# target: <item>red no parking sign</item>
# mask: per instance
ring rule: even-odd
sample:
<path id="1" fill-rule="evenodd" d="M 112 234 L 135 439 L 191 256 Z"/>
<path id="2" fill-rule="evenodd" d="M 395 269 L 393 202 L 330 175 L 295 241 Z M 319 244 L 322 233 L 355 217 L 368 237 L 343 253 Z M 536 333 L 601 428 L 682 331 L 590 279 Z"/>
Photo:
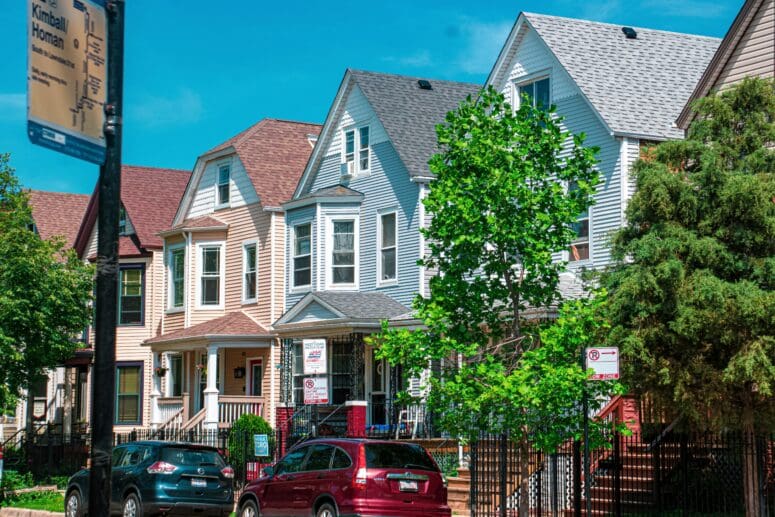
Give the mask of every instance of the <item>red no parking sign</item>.
<path id="1" fill-rule="evenodd" d="M 593 370 L 594 373 L 588 378 L 591 380 L 611 380 L 620 378 L 619 365 L 619 351 L 617 347 L 598 347 L 596 348 L 590 348 L 586 350 L 586 368 Z"/>

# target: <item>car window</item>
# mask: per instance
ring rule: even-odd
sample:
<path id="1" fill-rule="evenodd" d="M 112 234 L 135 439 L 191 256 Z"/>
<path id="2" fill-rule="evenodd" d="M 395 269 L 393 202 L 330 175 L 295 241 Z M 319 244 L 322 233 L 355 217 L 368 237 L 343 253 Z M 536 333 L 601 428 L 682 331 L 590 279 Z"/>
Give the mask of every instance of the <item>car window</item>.
<path id="1" fill-rule="evenodd" d="M 422 447 L 412 444 L 375 443 L 365 445 L 366 453 L 366 467 L 371 468 L 399 468 L 404 469 L 408 468 L 415 469 L 435 471 L 437 470 L 429 456 Z"/>
<path id="2" fill-rule="evenodd" d="M 299 472 L 300 471 L 305 457 L 310 448 L 309 446 L 305 446 L 290 452 L 284 457 L 278 465 L 276 473 L 278 474 Z"/>
<path id="3" fill-rule="evenodd" d="M 335 448 L 335 450 L 331 467 L 333 469 L 342 469 L 350 467 L 352 463 L 350 458 L 345 451 L 339 448 Z"/>
<path id="4" fill-rule="evenodd" d="M 307 459 L 303 470 L 308 471 L 326 470 L 329 468 L 333 450 L 333 446 L 320 444 L 318 444 L 313 446 L 312 450 Z"/>
<path id="5" fill-rule="evenodd" d="M 165 447 L 162 451 L 161 460 L 177 466 L 209 466 L 224 467 L 225 463 L 217 451 L 208 449 L 191 449 L 180 447 Z"/>
<path id="6" fill-rule="evenodd" d="M 130 446 L 126 448 L 126 452 L 117 466 L 122 467 L 134 466 L 140 463 L 143 458 L 144 448 L 139 446 Z"/>
<path id="7" fill-rule="evenodd" d="M 126 447 L 117 447 L 113 449 L 112 458 L 112 466 L 117 467 L 115 466 L 119 466 L 119 463 L 122 457 L 122 456 L 126 449 Z"/>

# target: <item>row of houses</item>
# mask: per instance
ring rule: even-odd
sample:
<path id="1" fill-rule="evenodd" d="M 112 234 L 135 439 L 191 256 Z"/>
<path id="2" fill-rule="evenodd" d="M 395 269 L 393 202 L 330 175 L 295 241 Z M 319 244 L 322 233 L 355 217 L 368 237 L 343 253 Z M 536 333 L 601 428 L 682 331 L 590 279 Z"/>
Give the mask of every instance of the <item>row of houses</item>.
<path id="1" fill-rule="evenodd" d="M 429 223 L 422 201 L 434 181 L 427 162 L 437 149 L 434 127 L 468 95 L 476 96 L 482 85 L 347 69 L 323 125 L 265 119 L 199 156 L 192 171 L 126 166 L 122 170 L 115 416 L 115 429 L 215 429 L 227 427 L 243 413 L 255 413 L 280 426 L 304 407 L 303 340 L 325 340 L 329 411 L 357 407 L 366 427 L 389 424 L 391 403 L 409 380 L 376 356 L 363 339 L 387 319 L 393 327 L 418 327 L 410 306 L 416 294 L 427 295 L 430 272 L 417 265 L 427 246 L 418 230 Z M 608 237 L 625 223 L 625 207 L 635 188 L 631 170 L 645 145 L 682 137 L 692 117 L 687 103 L 750 76 L 775 77 L 775 11 L 773 0 L 747 0 L 723 41 L 714 38 L 527 13 L 520 13 L 485 83 L 504 93 L 515 107 L 527 92 L 530 102 L 554 103 L 567 131 L 587 134 L 586 144 L 600 147 L 598 167 L 603 179 L 593 207 L 578 221 L 578 234 L 570 249 L 555 258 L 568 263 L 560 285 L 566 297 L 581 292 L 580 270 L 605 267 L 611 262 Z M 23 423 L 29 406 L 36 420 L 60 422 L 67 433 L 89 423 L 90 377 L 93 335 L 85 331 L 86 347 L 31 391 L 32 405 L 19 405 L 18 420 Z M 96 260 L 96 192 L 92 197 L 32 191 L 31 203 L 40 236 L 63 235 L 84 260 Z"/>

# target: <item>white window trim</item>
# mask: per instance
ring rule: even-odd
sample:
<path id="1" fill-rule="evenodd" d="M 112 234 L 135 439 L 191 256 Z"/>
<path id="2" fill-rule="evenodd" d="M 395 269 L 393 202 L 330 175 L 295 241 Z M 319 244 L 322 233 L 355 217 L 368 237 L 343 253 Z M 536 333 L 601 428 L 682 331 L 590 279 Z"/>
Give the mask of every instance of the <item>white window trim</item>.
<path id="1" fill-rule="evenodd" d="M 216 167 L 214 188 L 215 200 L 214 199 L 215 209 L 220 209 L 230 207 L 232 195 L 231 190 L 233 168 L 232 167 L 231 160 L 226 161 L 216 162 L 215 167 Z M 221 203 L 219 197 L 220 177 L 220 173 L 223 168 L 228 168 L 229 174 L 228 183 L 227 181 L 229 195 L 229 199 L 226 203 Z"/>
<path id="2" fill-rule="evenodd" d="M 164 376 L 165 384 L 164 392 L 166 397 L 174 397 L 173 393 L 174 375 L 172 367 L 172 358 L 176 356 L 180 357 L 181 363 L 181 394 L 186 391 L 184 383 L 186 377 L 185 358 L 183 352 L 167 352 L 163 354 L 165 355 L 164 365 L 168 370 L 168 374 Z"/>
<path id="3" fill-rule="evenodd" d="M 196 243 L 196 295 L 195 307 L 199 310 L 224 310 L 225 286 L 225 274 L 226 250 L 225 241 L 201 241 Z M 201 298 L 202 293 L 201 282 L 203 268 L 202 251 L 204 247 L 220 247 L 220 252 L 219 275 L 220 280 L 219 285 L 219 305 L 202 305 Z"/>
<path id="4" fill-rule="evenodd" d="M 549 79 L 549 101 L 550 105 L 554 103 L 553 88 L 554 81 L 552 77 L 551 69 L 545 69 L 534 73 L 524 75 L 514 79 L 512 82 L 512 107 L 515 111 L 518 110 L 521 104 L 521 98 L 518 92 L 520 86 L 524 86 L 545 79 Z"/>
<path id="5" fill-rule="evenodd" d="M 187 295 L 188 279 L 186 273 L 186 266 L 187 262 L 186 251 L 186 247 L 185 242 L 167 246 L 167 265 L 166 269 L 168 281 L 167 282 L 167 294 L 166 313 L 171 314 L 185 311 L 187 306 Z M 173 264 L 173 251 L 184 250 L 183 277 L 183 305 L 179 307 L 174 307 Z"/>
<path id="6" fill-rule="evenodd" d="M 290 246 L 289 276 L 288 280 L 290 288 L 289 292 L 293 294 L 310 292 L 312 289 L 314 267 L 313 266 L 314 251 L 313 242 L 313 229 L 315 228 L 312 219 L 306 219 L 297 222 L 290 226 L 291 233 L 290 238 Z M 310 283 L 299 286 L 295 286 L 295 280 L 294 259 L 296 258 L 295 251 L 296 227 L 304 225 L 309 225 L 310 229 L 310 233 L 309 237 L 310 241 Z"/>
<path id="7" fill-rule="evenodd" d="M 253 304 L 257 302 L 258 296 L 259 272 L 259 247 L 257 239 L 251 239 L 242 242 L 242 275 L 241 279 L 242 289 L 242 304 Z M 255 257 L 255 297 L 249 298 L 246 297 L 246 289 L 245 276 L 247 272 L 247 247 L 251 245 L 255 245 L 256 252 Z"/>
<path id="8" fill-rule="evenodd" d="M 342 128 L 341 135 L 341 162 L 343 165 L 343 176 L 354 178 L 362 176 L 370 175 L 373 158 L 372 147 L 373 149 L 373 135 L 370 123 L 361 125 L 352 125 Z M 360 169 L 360 154 L 361 150 L 360 137 L 360 132 L 362 128 L 368 128 L 369 138 L 369 144 L 368 148 L 369 158 L 369 168 L 365 169 Z M 354 162 L 352 174 L 346 170 L 347 159 L 346 161 L 346 134 L 350 131 L 354 132 Z"/>
<path id="9" fill-rule="evenodd" d="M 326 215 L 326 255 L 325 259 L 326 263 L 326 289 L 331 290 L 345 290 L 350 291 L 359 289 L 359 277 L 360 273 L 359 260 L 360 255 L 359 242 L 359 215 L 356 213 L 338 213 L 334 214 Z M 333 228 L 335 221 L 353 221 L 354 231 L 354 283 L 350 284 L 336 284 L 332 283 L 333 275 Z"/>
<path id="10" fill-rule="evenodd" d="M 394 207 L 377 211 L 377 231 L 376 262 L 377 266 L 376 271 L 376 283 L 377 287 L 381 287 L 394 286 L 398 284 L 399 270 L 399 226 L 398 209 Z M 395 278 L 388 280 L 382 280 L 382 251 L 383 247 L 382 238 L 383 234 L 382 229 L 382 217 L 390 214 L 395 214 L 395 248 L 396 252 L 395 267 Z"/>
<path id="11" fill-rule="evenodd" d="M 576 261 L 570 261 L 570 250 L 568 249 L 562 252 L 562 260 L 566 263 L 568 268 L 574 269 L 582 267 L 589 267 L 593 262 L 593 254 L 594 250 L 593 243 L 593 209 L 594 205 L 590 205 L 587 209 L 588 231 L 588 236 L 589 258 Z M 565 187 L 566 193 L 570 186 L 570 184 L 567 180 L 565 183 Z"/>

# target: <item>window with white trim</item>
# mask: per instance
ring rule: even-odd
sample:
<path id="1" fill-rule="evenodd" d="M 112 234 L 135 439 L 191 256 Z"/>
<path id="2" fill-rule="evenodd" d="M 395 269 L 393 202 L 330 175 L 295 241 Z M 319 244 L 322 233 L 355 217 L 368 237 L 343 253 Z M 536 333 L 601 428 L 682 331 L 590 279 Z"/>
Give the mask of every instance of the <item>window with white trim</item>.
<path id="1" fill-rule="evenodd" d="M 342 161 L 345 165 L 346 174 L 353 176 L 362 173 L 367 173 L 370 168 L 370 126 L 363 126 L 358 128 L 352 128 L 344 130 L 343 135 L 343 146 Z"/>
<path id="2" fill-rule="evenodd" d="M 243 303 L 252 303 L 256 301 L 257 295 L 257 242 L 248 242 L 243 245 Z"/>
<path id="3" fill-rule="evenodd" d="M 119 297 L 118 302 L 119 325 L 143 325 L 143 316 L 144 266 L 141 264 L 120 265 L 119 276 Z"/>
<path id="4" fill-rule="evenodd" d="M 168 268 L 169 280 L 169 286 L 168 309 L 175 309 L 184 307 L 185 285 L 185 247 L 178 247 L 169 250 L 169 264 Z"/>
<path id="5" fill-rule="evenodd" d="M 569 253 L 569 262 L 575 262 L 589 260 L 590 248 L 589 236 L 590 225 L 589 208 L 580 214 L 576 222 L 571 225 L 576 235 L 570 246 Z M 568 188 L 570 192 L 578 189 L 576 182 L 571 182 Z"/>
<path id="6" fill-rule="evenodd" d="M 397 280 L 397 212 L 390 212 L 379 215 L 379 220 L 378 237 L 379 241 L 378 248 L 379 277 L 377 282 L 384 283 L 391 282 Z"/>
<path id="7" fill-rule="evenodd" d="M 294 226 L 293 251 L 293 264 L 292 285 L 294 288 L 307 287 L 311 285 L 311 223 L 307 223 Z"/>
<path id="8" fill-rule="evenodd" d="M 333 285 L 355 285 L 356 281 L 356 250 L 355 233 L 356 219 L 331 219 L 331 243 L 330 252 L 331 276 L 330 283 Z"/>
<path id="9" fill-rule="evenodd" d="M 127 220 L 127 216 L 126 211 L 123 205 L 121 205 L 119 211 L 119 216 L 118 231 L 120 236 L 128 235 L 127 231 L 128 229 Z"/>
<path id="10" fill-rule="evenodd" d="M 217 196 L 217 204 L 220 206 L 229 204 L 230 184 L 230 165 L 222 165 L 218 167 Z"/>
<path id="11" fill-rule="evenodd" d="M 525 95 L 534 107 L 546 110 L 550 105 L 550 79 L 547 77 L 526 83 L 521 83 L 516 86 L 516 90 L 518 97 L 514 106 L 519 106 L 524 100 Z"/>
<path id="12" fill-rule="evenodd" d="M 217 307 L 221 305 L 222 299 L 222 295 L 223 257 L 222 256 L 223 244 L 208 244 L 206 245 L 199 245 L 200 253 L 199 260 L 200 258 L 200 286 L 199 301 L 201 306 L 206 307 Z"/>

